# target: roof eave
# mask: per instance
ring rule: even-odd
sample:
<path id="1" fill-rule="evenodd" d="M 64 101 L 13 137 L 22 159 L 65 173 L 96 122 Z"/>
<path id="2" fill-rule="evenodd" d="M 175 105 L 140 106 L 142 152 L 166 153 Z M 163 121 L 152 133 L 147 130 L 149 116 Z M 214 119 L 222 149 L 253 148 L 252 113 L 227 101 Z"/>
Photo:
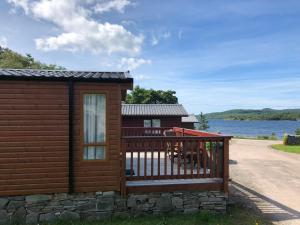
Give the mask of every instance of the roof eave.
<path id="1" fill-rule="evenodd" d="M 46 77 L 41 76 L 37 77 L 31 76 L 14 76 L 0 75 L 0 80 L 24 80 L 28 81 L 32 80 L 43 81 L 68 81 L 85 82 L 104 83 L 133 83 L 133 78 L 130 77 L 126 78 L 84 78 L 78 77 L 80 78 L 72 77 Z"/>

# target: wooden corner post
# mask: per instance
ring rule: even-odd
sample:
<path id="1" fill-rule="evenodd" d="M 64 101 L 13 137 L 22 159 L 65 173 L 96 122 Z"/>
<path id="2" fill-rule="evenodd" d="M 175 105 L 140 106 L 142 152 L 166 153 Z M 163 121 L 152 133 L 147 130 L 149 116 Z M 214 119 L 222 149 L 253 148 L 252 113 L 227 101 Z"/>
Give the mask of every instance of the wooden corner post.
<path id="1" fill-rule="evenodd" d="M 224 140 L 224 144 L 223 159 L 223 189 L 225 194 L 228 194 L 228 190 L 229 174 L 229 138 L 225 138 Z"/>
<path id="2" fill-rule="evenodd" d="M 121 149 L 120 158 L 121 162 L 120 175 L 121 181 L 120 179 L 121 196 L 125 197 L 127 193 L 126 192 L 126 182 L 125 178 L 126 174 L 126 142 L 124 138 L 122 138 L 121 141 Z"/>

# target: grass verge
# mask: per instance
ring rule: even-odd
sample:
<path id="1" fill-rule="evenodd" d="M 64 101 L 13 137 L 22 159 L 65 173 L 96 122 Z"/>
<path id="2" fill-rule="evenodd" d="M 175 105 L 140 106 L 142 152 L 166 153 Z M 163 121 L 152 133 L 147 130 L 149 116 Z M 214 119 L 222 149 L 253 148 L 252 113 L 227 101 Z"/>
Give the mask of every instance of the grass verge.
<path id="1" fill-rule="evenodd" d="M 242 136 L 234 136 L 235 139 L 243 139 L 258 140 L 281 140 L 276 136 L 258 136 L 254 137 Z"/>
<path id="2" fill-rule="evenodd" d="M 287 145 L 279 144 L 275 144 L 271 146 L 273 147 L 271 148 L 275 148 L 274 149 L 286 152 L 295 153 L 300 154 L 300 145 Z"/>
<path id="3" fill-rule="evenodd" d="M 55 225 L 267 225 L 272 224 L 264 219 L 259 215 L 252 211 L 248 209 L 234 207 L 229 209 L 229 212 L 223 215 L 219 215 L 206 213 L 200 213 L 185 215 L 181 215 L 155 216 L 147 216 L 135 218 L 127 219 L 121 219 L 115 218 L 108 220 L 99 222 L 75 221 L 61 221 L 54 224 Z"/>

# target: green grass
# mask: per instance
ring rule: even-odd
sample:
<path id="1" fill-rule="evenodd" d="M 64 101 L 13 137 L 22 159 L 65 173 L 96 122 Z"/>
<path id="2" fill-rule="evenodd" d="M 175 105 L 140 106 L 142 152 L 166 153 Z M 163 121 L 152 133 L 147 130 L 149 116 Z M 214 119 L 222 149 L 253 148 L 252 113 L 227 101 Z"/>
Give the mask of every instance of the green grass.
<path id="1" fill-rule="evenodd" d="M 274 136 L 272 135 L 270 136 L 259 136 L 255 137 L 241 136 L 234 136 L 234 138 L 239 139 L 243 139 L 258 140 L 280 140 L 276 137 L 278 136 Z"/>
<path id="2" fill-rule="evenodd" d="M 300 145 L 287 145 L 279 144 L 275 144 L 271 146 L 273 147 L 271 148 L 275 148 L 274 149 L 286 152 L 295 153 L 300 154 Z"/>
<path id="3" fill-rule="evenodd" d="M 184 215 L 175 214 L 177 215 L 159 216 L 145 216 L 136 218 L 126 219 L 122 219 L 114 218 L 110 220 L 94 222 L 80 221 L 75 222 L 69 221 L 70 222 L 63 221 L 53 224 L 56 225 L 258 225 L 267 225 L 272 224 L 264 219 L 259 215 L 248 209 L 235 208 L 231 208 L 228 213 L 223 215 L 219 214 L 200 213 Z"/>

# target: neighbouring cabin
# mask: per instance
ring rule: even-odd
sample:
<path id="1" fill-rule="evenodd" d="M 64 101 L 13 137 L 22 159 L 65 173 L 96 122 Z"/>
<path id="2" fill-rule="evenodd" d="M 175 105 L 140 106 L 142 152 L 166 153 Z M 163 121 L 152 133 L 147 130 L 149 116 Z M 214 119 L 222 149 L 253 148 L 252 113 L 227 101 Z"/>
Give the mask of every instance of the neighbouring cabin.
<path id="1" fill-rule="evenodd" d="M 108 191 L 120 191 L 121 118 L 121 102 L 125 96 L 127 89 L 133 89 L 133 79 L 129 77 L 127 73 L 109 72 L 52 71 L 40 70 L 23 70 L 1 69 L 0 74 L 0 196 L 47 193 Z"/>
<path id="2" fill-rule="evenodd" d="M 135 127 L 140 130 L 144 130 L 140 128 L 157 128 L 168 129 L 174 127 L 182 127 L 182 116 L 188 116 L 188 114 L 184 107 L 180 104 L 122 104 L 122 124 L 123 130 L 133 130 L 129 128 Z"/>
<path id="3" fill-rule="evenodd" d="M 193 129 L 195 129 L 195 125 L 200 122 L 198 120 L 194 114 L 190 114 L 190 115 L 186 117 L 182 117 L 182 128 Z"/>

